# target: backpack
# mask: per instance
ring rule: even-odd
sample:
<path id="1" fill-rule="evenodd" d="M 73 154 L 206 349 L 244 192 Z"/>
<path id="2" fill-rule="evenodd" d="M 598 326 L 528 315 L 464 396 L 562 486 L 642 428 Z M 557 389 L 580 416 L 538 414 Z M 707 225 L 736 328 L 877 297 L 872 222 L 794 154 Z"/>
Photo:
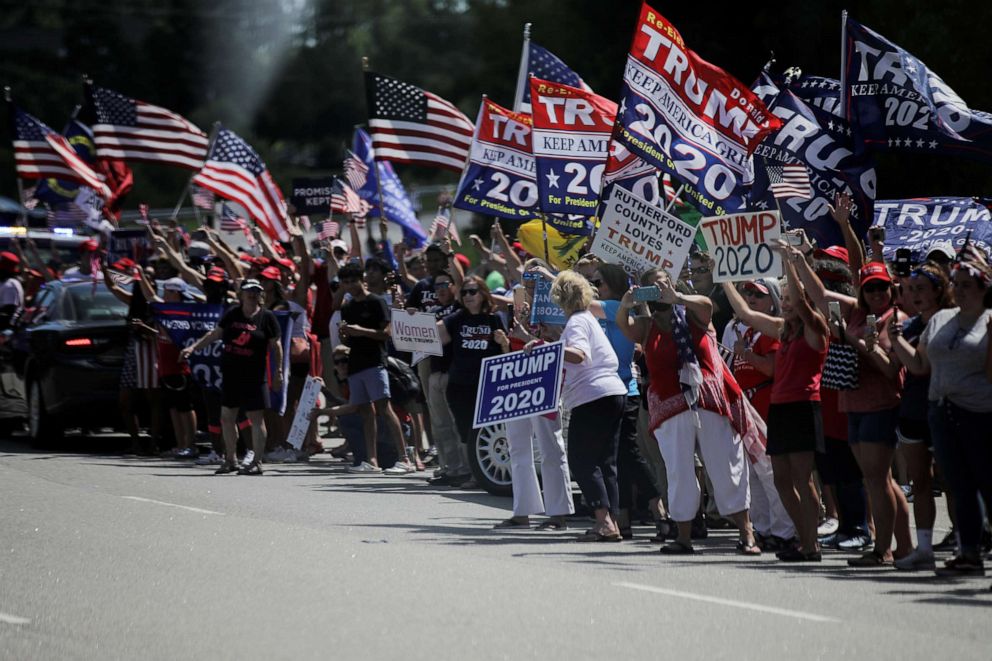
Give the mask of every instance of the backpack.
<path id="1" fill-rule="evenodd" d="M 418 399 L 421 395 L 421 384 L 417 374 L 408 363 L 388 355 L 386 367 L 389 380 L 390 394 L 390 401 L 397 406 L 403 406 L 412 400 Z"/>

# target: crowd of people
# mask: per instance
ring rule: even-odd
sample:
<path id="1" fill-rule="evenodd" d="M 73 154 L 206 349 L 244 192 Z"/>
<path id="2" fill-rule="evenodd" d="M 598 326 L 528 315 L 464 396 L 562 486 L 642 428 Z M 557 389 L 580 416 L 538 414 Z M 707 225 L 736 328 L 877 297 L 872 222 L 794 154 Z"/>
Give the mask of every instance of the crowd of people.
<path id="1" fill-rule="evenodd" d="M 424 473 L 431 487 L 479 488 L 469 453 L 478 380 L 484 358 L 560 340 L 564 346 L 564 382 L 558 412 L 506 422 L 512 478 L 512 512 L 496 529 L 567 530 L 579 510 L 595 522 L 577 538 L 589 542 L 617 542 L 632 537 L 632 520 L 649 512 L 664 555 L 692 554 L 709 527 L 736 528 L 738 552 L 751 557 L 774 552 L 781 562 L 820 563 L 825 548 L 850 553 L 850 566 L 926 570 L 953 576 L 982 575 L 992 512 L 992 272 L 985 254 L 972 244 L 957 252 L 940 246 L 906 264 L 887 264 L 877 234 L 862 242 L 849 224 L 850 200 L 839 196 L 830 212 L 847 245 L 816 248 L 800 230 L 793 241 L 776 241 L 784 277 L 715 284 L 711 256 L 695 248 L 679 275 L 655 268 L 632 279 L 624 269 L 588 253 L 560 273 L 507 237 L 497 221 L 489 246 L 473 235 L 475 263 L 453 250 L 447 235 L 417 251 L 390 242 L 381 223 L 378 241 L 362 238 L 355 223 L 348 224 L 349 237 L 308 244 L 296 223 L 285 246 L 256 232 L 256 251 L 238 251 L 207 226 L 185 242 L 176 227 L 148 225 L 151 258 L 143 265 L 128 259 L 106 264 L 99 241 L 84 243 L 79 266 L 67 270 L 33 264 L 24 252 L 0 254 L 0 313 L 15 318 L 17 306 L 28 305 L 40 278 L 99 278 L 128 306 L 129 337 L 121 379 L 121 411 L 137 452 L 158 452 L 168 412 L 178 458 L 197 458 L 198 429 L 207 429 L 212 449 L 196 460 L 223 474 L 262 475 L 265 463 L 303 460 L 324 449 L 313 423 L 300 451 L 286 440 L 308 376 L 321 378 L 322 397 L 309 416 L 313 422 L 326 417 L 344 440 L 330 452 L 358 475 Z M 186 347 L 177 347 L 156 323 L 151 304 L 186 300 L 227 305 L 217 327 Z M 390 317 L 415 312 L 433 313 L 445 353 L 416 361 L 390 343 Z M 222 388 L 199 388 L 190 371 L 190 356 L 215 345 L 221 353 Z M 564 326 L 530 322 L 535 290 L 541 278 L 550 282 L 551 298 L 565 314 Z M 937 486 L 944 492 L 954 532 L 941 542 L 934 539 Z M 269 394 L 282 388 L 281 352 L 291 355 L 285 413 L 273 408 Z M 283 310 L 294 317 L 292 340 L 284 347 L 275 314 Z M 135 411 L 144 399 L 152 412 L 145 434 Z M 953 550 L 939 565 L 936 553 Z"/>

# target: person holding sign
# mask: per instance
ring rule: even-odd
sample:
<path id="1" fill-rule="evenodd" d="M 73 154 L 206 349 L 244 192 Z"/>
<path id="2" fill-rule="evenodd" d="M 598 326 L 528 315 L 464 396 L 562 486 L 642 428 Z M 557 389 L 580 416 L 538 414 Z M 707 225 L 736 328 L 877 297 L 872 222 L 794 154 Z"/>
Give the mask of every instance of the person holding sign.
<path id="1" fill-rule="evenodd" d="M 476 436 L 473 426 L 476 392 L 483 358 L 509 351 L 509 342 L 501 318 L 495 314 L 495 305 L 491 294 L 484 280 L 476 275 L 465 278 L 460 290 L 462 308 L 438 322 L 438 331 L 443 345 L 452 344 L 451 359 L 446 390 L 446 398 L 462 443 L 467 444 Z M 470 488 L 475 486 L 471 475 L 458 476 L 452 475 L 447 482 L 452 486 Z"/>
<path id="2" fill-rule="evenodd" d="M 659 296 L 647 304 L 651 315 L 630 318 L 636 287 L 626 292 L 617 311 L 615 321 L 628 337 L 642 341 L 651 381 L 648 393 L 650 425 L 665 461 L 668 480 L 670 514 L 677 524 L 678 538 L 661 548 L 663 554 L 690 554 L 695 552 L 691 542 L 691 528 L 700 503 L 700 487 L 696 476 L 694 459 L 697 443 L 705 466 L 714 488 L 714 495 L 721 515 L 730 518 L 739 528 L 742 554 L 757 555 L 762 552 L 755 544 L 749 513 L 749 482 L 741 435 L 754 435 L 755 425 L 743 403 L 743 394 L 735 381 L 726 373 L 724 364 L 709 333 L 713 305 L 707 297 L 685 293 L 689 290 L 680 282 L 678 291 L 665 270 L 651 269 L 642 275 L 641 284 L 657 287 Z"/>
<path id="3" fill-rule="evenodd" d="M 628 388 L 618 376 L 619 361 L 599 323 L 589 311 L 594 295 L 592 287 L 583 276 L 573 271 L 564 271 L 555 278 L 551 292 L 552 299 L 564 310 L 567 320 L 561 339 L 564 343 L 565 376 L 562 393 L 563 406 L 571 411 L 567 445 L 570 465 L 588 506 L 595 511 L 596 524 L 578 541 L 617 542 L 622 540 L 617 522 L 619 506 L 619 492 L 616 466 L 621 422 Z"/>
<path id="4" fill-rule="evenodd" d="M 812 478 L 815 452 L 824 452 L 824 444 L 820 406 L 820 379 L 827 349 L 828 329 L 824 316 L 815 309 L 800 286 L 793 263 L 804 258 L 799 251 L 780 241 L 778 245 L 786 272 L 787 288 L 781 302 L 782 316 L 767 314 L 749 307 L 731 283 L 723 283 L 724 291 L 739 320 L 765 336 L 779 339 L 781 345 L 774 353 L 773 380 L 767 418 L 767 454 L 771 457 L 777 491 L 798 532 L 800 546 L 780 551 L 776 557 L 785 562 L 820 562 L 822 557 L 817 541 L 817 528 L 819 515 L 819 497 Z"/>

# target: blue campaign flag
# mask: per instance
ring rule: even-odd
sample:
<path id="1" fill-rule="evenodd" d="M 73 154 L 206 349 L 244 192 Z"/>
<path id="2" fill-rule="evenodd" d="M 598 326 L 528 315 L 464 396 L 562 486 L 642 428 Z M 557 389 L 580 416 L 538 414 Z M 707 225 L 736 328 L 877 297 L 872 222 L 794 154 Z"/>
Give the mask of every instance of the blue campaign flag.
<path id="1" fill-rule="evenodd" d="M 851 123 L 857 143 L 868 149 L 879 151 L 937 153 L 963 156 L 992 163 L 992 115 L 986 112 L 972 110 L 943 80 L 916 57 L 868 28 L 848 18 L 845 25 L 844 111 Z"/>
<path id="2" fill-rule="evenodd" d="M 531 113 L 531 93 L 528 81 L 531 76 L 555 83 L 559 83 L 592 92 L 591 88 L 584 82 L 580 76 L 550 51 L 532 41 L 528 40 L 524 55 L 526 62 L 520 69 L 520 80 L 518 80 L 518 98 L 514 105 L 516 111 L 526 113 Z"/>
<path id="3" fill-rule="evenodd" d="M 397 224 L 403 229 L 404 243 L 415 249 L 423 247 L 427 240 L 427 236 L 416 215 L 413 205 L 391 163 L 383 161 L 375 162 L 371 137 L 362 129 L 356 128 L 353 141 L 353 153 L 368 169 L 368 176 L 364 184 L 356 192 L 372 206 L 367 217 L 379 217 L 384 209 L 386 219 Z M 383 201 L 380 206 L 379 193 L 381 186 Z"/>
<path id="4" fill-rule="evenodd" d="M 750 206 L 755 209 L 781 210 L 783 229 L 802 229 L 822 246 L 843 245 L 844 240 L 836 223 L 829 215 L 829 207 L 838 193 L 848 193 L 854 202 L 851 222 L 857 234 L 862 235 L 870 223 L 876 186 L 876 177 L 873 158 L 867 154 L 856 155 L 849 128 L 844 120 L 810 105 L 791 90 L 800 81 L 795 81 L 787 88 L 781 88 L 769 74 L 763 72 L 752 89 L 784 124 L 781 130 L 765 138 L 754 150 L 755 163 L 754 178 L 749 194 Z M 810 179 L 812 198 L 790 197 L 776 199 L 769 187 L 766 163 L 804 164 Z"/>
<path id="5" fill-rule="evenodd" d="M 517 419 L 557 412 L 563 376 L 563 343 L 559 342 L 540 345 L 529 351 L 519 351 L 485 358 L 482 363 L 477 394 L 473 426 L 477 428 Z"/>
<path id="6" fill-rule="evenodd" d="M 992 215 L 990 209 L 992 198 L 950 197 L 879 200 L 875 202 L 873 226 L 885 226 L 885 236 L 883 254 L 886 259 L 893 259 L 898 248 L 908 248 L 913 252 L 916 261 L 921 261 L 935 245 L 948 245 L 957 251 L 963 246 L 966 238 L 970 236 L 970 241 L 988 253 L 992 252 Z"/>
<path id="7" fill-rule="evenodd" d="M 532 152 L 532 120 L 529 115 L 513 112 L 484 98 L 480 108 L 467 167 L 462 175 L 452 206 L 482 214 L 521 220 L 535 217 L 538 196 L 535 159 Z"/>
<path id="8" fill-rule="evenodd" d="M 551 287 L 552 283 L 542 276 L 537 275 L 531 310 L 531 324 L 542 323 L 552 325 L 564 326 L 566 322 L 565 312 L 551 299 Z"/>
<path id="9" fill-rule="evenodd" d="M 156 324 L 167 332 L 170 340 L 181 349 L 191 345 L 204 335 L 215 329 L 225 309 L 224 305 L 197 303 L 153 303 L 152 307 Z M 222 358 L 222 344 L 219 340 L 209 346 L 201 349 L 190 356 L 190 366 L 194 379 L 203 387 L 220 391 L 222 384 L 221 362 Z"/>
<path id="10" fill-rule="evenodd" d="M 575 236 L 589 236 L 593 234 L 595 228 L 589 217 L 583 215 L 573 214 L 546 214 L 546 220 L 547 224 L 553 227 L 561 234 Z"/>

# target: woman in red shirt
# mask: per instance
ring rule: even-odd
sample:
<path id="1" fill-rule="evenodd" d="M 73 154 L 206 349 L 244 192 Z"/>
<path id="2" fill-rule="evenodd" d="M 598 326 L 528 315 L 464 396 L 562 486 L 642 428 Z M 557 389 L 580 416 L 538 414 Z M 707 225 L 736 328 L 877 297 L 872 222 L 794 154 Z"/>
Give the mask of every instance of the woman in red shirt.
<path id="1" fill-rule="evenodd" d="M 812 478 L 815 452 L 823 450 L 822 418 L 820 408 L 820 379 L 827 348 L 828 327 L 825 318 L 814 307 L 799 284 L 794 263 L 804 258 L 798 250 L 780 241 L 779 248 L 782 255 L 788 285 L 782 303 L 782 317 L 772 316 L 742 306 L 736 291 L 728 288 L 728 297 L 742 321 L 765 335 L 779 338 L 781 344 L 774 358 L 774 378 L 768 412 L 768 438 L 767 453 L 772 459 L 776 489 L 799 534 L 800 546 L 780 552 L 778 558 L 786 562 L 820 561 L 822 557 L 817 542 L 819 499 Z"/>

